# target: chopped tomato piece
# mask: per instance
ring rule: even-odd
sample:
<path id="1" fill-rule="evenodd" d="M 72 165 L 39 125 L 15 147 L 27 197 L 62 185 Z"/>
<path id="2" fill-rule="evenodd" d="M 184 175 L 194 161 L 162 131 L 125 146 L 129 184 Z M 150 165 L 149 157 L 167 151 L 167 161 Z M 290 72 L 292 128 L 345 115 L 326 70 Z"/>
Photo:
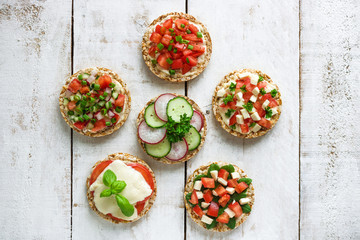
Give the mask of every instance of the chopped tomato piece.
<path id="1" fill-rule="evenodd" d="M 204 177 L 202 178 L 201 179 L 202 183 L 205 188 L 214 188 L 215 186 L 215 180 L 212 178 L 208 178 Z"/>
<path id="2" fill-rule="evenodd" d="M 106 160 L 108 161 L 103 161 L 101 162 L 96 166 L 92 172 L 91 177 L 90 175 L 89 185 L 93 184 L 96 180 L 98 177 L 104 170 L 112 161 L 113 160 Z"/>
<path id="3" fill-rule="evenodd" d="M 191 199 L 188 201 L 193 204 L 198 204 L 198 198 L 195 190 L 194 189 L 191 195 Z"/>
<path id="4" fill-rule="evenodd" d="M 271 103 L 271 101 L 275 101 L 275 100 L 271 95 L 270 93 L 266 93 L 264 96 L 262 96 L 261 100 L 264 101 L 269 100 Z"/>
<path id="5" fill-rule="evenodd" d="M 183 63 L 181 59 L 176 59 L 176 61 L 175 59 L 171 65 L 171 68 L 174 69 L 181 69 L 183 67 Z"/>
<path id="6" fill-rule="evenodd" d="M 168 57 L 167 58 L 166 54 L 162 54 L 158 56 L 157 61 L 161 67 L 165 69 L 169 69 L 170 68 L 170 64 L 166 61 Z"/>
<path id="7" fill-rule="evenodd" d="M 164 35 L 166 33 L 167 29 L 165 27 L 161 27 L 160 31 L 161 35 Z"/>
<path id="8" fill-rule="evenodd" d="M 229 125 L 231 126 L 235 124 L 236 124 L 236 116 L 240 113 L 238 111 L 234 113 L 232 117 L 231 117 L 229 121 Z"/>
<path id="9" fill-rule="evenodd" d="M 193 211 L 200 217 L 201 217 L 205 214 L 204 213 L 200 207 L 201 206 L 197 205 L 193 207 Z"/>
<path id="10" fill-rule="evenodd" d="M 76 107 L 76 102 L 74 101 L 70 101 L 67 106 L 69 110 L 74 110 Z"/>
<path id="11" fill-rule="evenodd" d="M 196 52 L 196 53 L 191 54 L 191 56 L 196 57 L 198 57 L 202 55 L 204 53 L 200 52 Z"/>
<path id="12" fill-rule="evenodd" d="M 259 125 L 263 127 L 268 128 L 268 129 L 271 128 L 271 122 L 268 120 L 264 118 L 261 118 L 258 122 Z"/>
<path id="13" fill-rule="evenodd" d="M 105 119 L 103 119 L 96 121 L 94 124 L 94 128 L 90 130 L 93 132 L 96 132 L 101 130 L 107 127 L 106 124 L 106 123 Z"/>
<path id="14" fill-rule="evenodd" d="M 154 46 L 152 47 L 150 47 L 149 51 L 149 55 L 154 58 L 156 55 L 155 50 L 156 52 L 156 47 Z"/>
<path id="15" fill-rule="evenodd" d="M 215 220 L 218 222 L 226 224 L 228 223 L 230 218 L 228 214 L 225 212 L 224 212 Z"/>
<path id="16" fill-rule="evenodd" d="M 224 178 L 222 179 L 227 180 L 229 175 L 229 172 L 224 169 L 220 169 L 218 173 L 218 177 L 220 178 Z"/>
<path id="17" fill-rule="evenodd" d="M 159 25 L 158 24 L 155 28 L 155 32 L 159 34 L 161 34 L 161 28 L 163 28 Z"/>
<path id="18" fill-rule="evenodd" d="M 80 92 L 81 94 L 85 94 L 89 92 L 90 92 L 90 88 L 88 86 L 83 86 L 80 90 Z"/>
<path id="19" fill-rule="evenodd" d="M 276 100 L 273 100 L 272 102 L 271 100 L 268 106 L 271 108 L 278 106 L 278 104 Z"/>
<path id="20" fill-rule="evenodd" d="M 120 116 L 118 114 L 114 113 L 114 117 L 116 120 L 116 122 L 114 124 L 118 122 L 120 118 Z"/>
<path id="21" fill-rule="evenodd" d="M 160 43 L 162 36 L 160 33 L 154 32 L 153 32 L 150 37 L 150 41 L 151 41 L 155 43 Z"/>
<path id="22" fill-rule="evenodd" d="M 267 83 L 266 81 L 262 81 L 258 83 L 257 86 L 259 89 L 264 88 L 266 87 Z"/>
<path id="23" fill-rule="evenodd" d="M 121 94 L 120 93 L 118 97 L 115 101 L 115 106 L 118 107 L 122 107 L 124 106 L 125 96 L 126 95 Z"/>
<path id="24" fill-rule="evenodd" d="M 203 193 L 203 197 L 206 203 L 207 203 L 211 202 L 213 198 L 212 193 L 210 189 L 206 189 Z"/>
<path id="25" fill-rule="evenodd" d="M 246 133 L 249 132 L 249 126 L 246 124 L 240 124 L 241 131 L 242 133 Z"/>
<path id="26" fill-rule="evenodd" d="M 185 56 L 182 58 L 184 63 L 186 62 L 187 63 L 191 66 L 196 66 L 197 64 L 197 59 L 195 57 L 191 56 Z"/>
<path id="27" fill-rule="evenodd" d="M 242 192 L 247 188 L 248 188 L 248 186 L 245 182 L 242 182 L 238 183 L 238 184 L 235 189 L 237 193 L 241 193 Z"/>
<path id="28" fill-rule="evenodd" d="M 109 85 L 112 81 L 111 77 L 108 75 L 106 74 L 102 76 L 98 79 L 98 82 L 101 88 L 104 89 L 108 87 L 109 87 Z"/>
<path id="29" fill-rule="evenodd" d="M 177 19 L 176 21 L 175 19 L 175 24 L 178 30 L 179 29 L 180 31 L 184 31 L 186 30 L 186 26 L 190 23 L 185 19 Z"/>
<path id="30" fill-rule="evenodd" d="M 265 111 L 262 107 L 262 103 L 259 101 L 258 101 L 253 104 L 255 105 L 253 105 L 261 118 L 265 116 L 266 112 Z"/>
<path id="31" fill-rule="evenodd" d="M 176 43 L 174 46 L 176 48 L 177 48 L 178 51 L 183 51 L 185 47 L 185 44 Z"/>
<path id="32" fill-rule="evenodd" d="M 81 130 L 87 125 L 89 121 L 83 121 L 85 122 L 77 121 L 79 122 L 75 122 L 74 125 L 75 127 Z"/>
<path id="33" fill-rule="evenodd" d="M 225 207 L 227 203 L 230 199 L 230 195 L 228 194 L 223 195 L 221 198 L 220 198 L 218 202 L 220 206 L 221 205 L 223 207 Z"/>
<path id="34" fill-rule="evenodd" d="M 230 209 L 235 213 L 235 217 L 237 218 L 241 216 L 243 212 L 241 207 L 238 202 L 236 202 L 236 201 L 228 205 L 229 209 Z"/>
<path id="35" fill-rule="evenodd" d="M 194 25 L 192 24 L 190 24 L 189 27 L 189 29 L 192 33 L 197 34 L 197 32 L 199 32 L 198 28 Z"/>
<path id="36" fill-rule="evenodd" d="M 251 118 L 244 119 L 244 124 L 248 124 L 254 122 L 254 120 L 250 117 Z"/>
<path id="37" fill-rule="evenodd" d="M 137 210 L 138 215 L 141 213 L 144 208 L 145 204 L 147 200 L 148 199 L 141 201 L 140 201 L 135 204 L 135 207 Z M 151 196 L 150 194 L 149 198 Z"/>
<path id="38" fill-rule="evenodd" d="M 236 108 L 236 103 L 234 102 L 229 102 L 227 105 L 228 107 L 235 110 L 237 107 Z"/>
<path id="39" fill-rule="evenodd" d="M 188 56 L 192 54 L 194 52 L 191 50 L 187 49 L 183 51 L 183 55 L 186 56 Z"/>
<path id="40" fill-rule="evenodd" d="M 216 217 L 218 216 L 219 206 L 217 203 L 212 201 L 209 206 L 207 213 L 208 216 Z"/>
<path id="41" fill-rule="evenodd" d="M 190 41 L 197 42 L 203 40 L 200 38 L 196 38 L 198 37 L 194 34 L 185 34 L 183 38 Z"/>
<path id="42" fill-rule="evenodd" d="M 182 74 L 185 74 L 191 70 L 192 66 L 191 66 L 186 63 L 184 63 L 183 66 L 182 70 Z"/>
<path id="43" fill-rule="evenodd" d="M 230 187 L 235 188 L 236 187 L 238 183 L 237 184 L 237 179 L 230 179 L 226 182 L 228 182 L 227 186 Z"/>
<path id="44" fill-rule="evenodd" d="M 171 28 L 172 28 L 173 22 L 174 21 L 170 18 L 171 19 L 166 20 L 163 25 L 164 27 L 168 29 Z"/>
<path id="45" fill-rule="evenodd" d="M 205 48 L 201 43 L 197 43 L 193 45 L 193 51 L 204 53 L 205 52 Z"/>
<path id="46" fill-rule="evenodd" d="M 251 92 L 247 91 L 248 92 L 243 93 L 243 98 L 245 103 L 247 103 L 253 94 Z"/>
<path id="47" fill-rule="evenodd" d="M 79 80 L 77 79 L 73 79 L 75 80 L 71 80 L 73 81 L 69 84 L 68 89 L 69 90 L 74 93 L 78 93 L 76 92 L 80 90 L 82 86 Z"/>
<path id="48" fill-rule="evenodd" d="M 172 37 L 169 35 L 166 34 L 162 37 L 161 42 L 161 43 L 165 45 L 166 46 L 168 46 L 169 45 L 171 40 L 172 40 Z"/>
<path id="49" fill-rule="evenodd" d="M 217 195 L 221 197 L 227 193 L 226 189 L 220 184 L 219 184 L 217 188 L 214 190 L 217 194 Z"/>

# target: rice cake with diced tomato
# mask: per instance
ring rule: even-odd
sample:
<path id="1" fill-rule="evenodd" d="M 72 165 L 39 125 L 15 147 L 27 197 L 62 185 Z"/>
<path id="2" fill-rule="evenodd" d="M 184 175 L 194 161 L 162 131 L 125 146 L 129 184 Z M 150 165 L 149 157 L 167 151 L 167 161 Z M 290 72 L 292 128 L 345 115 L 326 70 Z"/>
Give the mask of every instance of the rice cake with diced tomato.
<path id="1" fill-rule="evenodd" d="M 129 114 L 131 106 L 131 100 L 130 93 L 126 85 L 120 78 L 117 73 L 105 68 L 97 67 L 80 70 L 69 77 L 62 89 L 59 99 L 60 110 L 64 119 L 69 126 L 76 131 L 84 135 L 92 137 L 101 137 L 112 133 L 121 127 L 126 120 Z"/>
<path id="2" fill-rule="evenodd" d="M 224 232 L 235 229 L 239 226 L 247 219 L 251 212 L 254 202 L 254 188 L 251 179 L 247 177 L 243 170 L 232 164 L 221 162 L 213 162 L 206 165 L 200 166 L 188 179 L 184 191 L 184 200 L 186 209 L 193 221 L 205 229 L 216 232 Z"/>
<path id="3" fill-rule="evenodd" d="M 265 134 L 274 127 L 280 117 L 282 104 L 281 95 L 278 87 L 269 76 L 257 70 L 249 69 L 243 69 L 234 71 L 225 76 L 217 86 L 213 95 L 212 104 L 213 110 L 215 117 L 222 127 L 224 129 L 232 135 L 242 138 L 253 138 L 261 136 Z"/>
<path id="4" fill-rule="evenodd" d="M 188 81 L 199 75 L 206 67 L 210 59 L 212 51 L 212 44 L 210 36 L 205 26 L 193 16 L 183 13 L 172 12 L 159 17 L 152 22 L 147 29 L 144 35 L 142 45 L 142 52 L 145 62 L 153 73 L 163 79 L 172 82 L 179 82 Z"/>

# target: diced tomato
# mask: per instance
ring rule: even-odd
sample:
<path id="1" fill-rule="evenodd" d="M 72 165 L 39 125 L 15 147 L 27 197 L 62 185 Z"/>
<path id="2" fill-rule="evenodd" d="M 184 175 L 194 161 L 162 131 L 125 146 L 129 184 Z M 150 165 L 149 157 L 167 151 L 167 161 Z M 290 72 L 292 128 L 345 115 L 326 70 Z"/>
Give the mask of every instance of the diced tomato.
<path id="1" fill-rule="evenodd" d="M 207 213 L 208 216 L 216 217 L 218 216 L 219 206 L 217 203 L 212 201 L 209 206 Z"/>
<path id="2" fill-rule="evenodd" d="M 181 59 L 177 59 L 176 61 L 175 59 L 171 65 L 171 68 L 174 69 L 181 69 L 183 67 L 183 63 Z"/>
<path id="3" fill-rule="evenodd" d="M 185 62 L 189 64 L 191 66 L 196 66 L 197 64 L 197 59 L 195 57 L 191 56 L 187 56 L 186 58 L 185 56 Z M 187 60 L 188 58 L 189 62 Z M 184 57 L 183 58 L 184 60 Z"/>
<path id="4" fill-rule="evenodd" d="M 217 195 L 221 197 L 227 193 L 226 189 L 220 184 L 219 184 L 217 188 L 214 190 L 217 194 Z"/>
<path id="5" fill-rule="evenodd" d="M 264 88 L 266 87 L 267 83 L 266 81 L 262 81 L 258 83 L 257 86 L 259 89 Z"/>
<path id="6" fill-rule="evenodd" d="M 158 24 L 155 28 L 155 32 L 159 34 L 161 34 L 161 28 L 163 28 L 159 25 Z"/>
<path id="7" fill-rule="evenodd" d="M 262 107 L 262 105 L 260 101 L 258 101 L 253 104 L 255 105 L 253 105 L 256 110 L 261 118 L 265 116 L 266 112 L 265 111 Z"/>
<path id="8" fill-rule="evenodd" d="M 88 86 L 83 86 L 80 90 L 80 92 L 81 94 L 85 94 L 89 92 L 90 92 L 90 88 Z"/>
<path id="9" fill-rule="evenodd" d="M 166 20 L 163 25 L 164 27 L 168 29 L 171 28 L 172 28 L 173 22 L 174 21 L 170 18 L 171 19 Z"/>
<path id="10" fill-rule="evenodd" d="M 202 183 L 205 188 L 214 188 L 215 186 L 215 180 L 212 178 L 208 178 L 204 177 L 202 178 L 201 179 Z"/>
<path id="11" fill-rule="evenodd" d="M 170 68 L 170 64 L 166 61 L 168 57 L 167 58 L 166 54 L 162 54 L 158 56 L 157 61 L 161 67 L 168 70 Z"/>
<path id="12" fill-rule="evenodd" d="M 232 117 L 231 117 L 229 121 L 229 125 L 231 126 L 235 124 L 236 124 L 236 116 L 240 113 L 238 111 L 234 113 Z"/>
<path id="13" fill-rule="evenodd" d="M 271 100 L 268 106 L 271 108 L 278 106 L 278 104 L 276 100 L 273 100 L 272 102 Z"/>
<path id="14" fill-rule="evenodd" d="M 194 25 L 192 24 L 190 24 L 189 27 L 189 29 L 192 33 L 197 34 L 197 32 L 199 32 L 198 28 Z"/>
<path id="15" fill-rule="evenodd" d="M 236 108 L 236 103 L 232 101 L 233 102 L 230 102 L 227 104 L 229 108 L 234 109 L 234 111 L 237 107 Z"/>
<path id="16" fill-rule="evenodd" d="M 176 48 L 177 48 L 178 51 L 183 51 L 185 47 L 185 44 L 176 43 L 174 46 Z"/>
<path id="17" fill-rule="evenodd" d="M 150 41 L 151 41 L 158 44 L 159 43 L 160 43 L 162 36 L 160 33 L 154 32 L 153 32 L 150 37 Z"/>
<path id="18" fill-rule="evenodd" d="M 179 29 L 180 31 L 184 31 L 186 30 L 186 26 L 189 24 L 187 20 L 185 19 L 177 19 L 176 21 L 175 19 L 175 24 L 178 30 Z M 181 26 L 183 23 L 184 27 Z"/>
<path id="19" fill-rule="evenodd" d="M 240 124 L 241 131 L 242 133 L 246 133 L 249 132 L 249 126 L 246 124 Z"/>
<path id="20" fill-rule="evenodd" d="M 193 211 L 200 217 L 201 217 L 205 214 L 204 213 L 200 207 L 201 206 L 197 205 L 193 207 Z"/>
<path id="21" fill-rule="evenodd" d="M 75 80 L 71 80 L 73 81 L 69 84 L 68 89 L 69 90 L 74 93 L 78 93 L 76 92 L 80 90 L 82 86 L 79 80 L 77 79 L 73 79 Z"/>
<path id="22" fill-rule="evenodd" d="M 196 57 L 198 57 L 202 55 L 204 53 L 200 52 L 196 52 L 196 53 L 191 54 L 191 56 Z"/>
<path id="23" fill-rule="evenodd" d="M 172 37 L 169 35 L 166 34 L 162 37 L 161 42 L 161 43 L 165 45 L 166 46 L 168 46 L 169 45 L 171 40 L 172 40 Z"/>
<path id="24" fill-rule="evenodd" d="M 196 38 L 198 37 L 194 34 L 185 34 L 183 38 L 190 41 L 196 42 L 200 42 L 201 40 L 201 38 Z"/>
<path id="25" fill-rule="evenodd" d="M 191 199 L 188 201 L 193 204 L 198 204 L 198 198 L 195 190 L 194 189 L 191 195 Z"/>
<path id="26" fill-rule="evenodd" d="M 246 85 L 246 89 L 248 92 L 252 92 L 253 90 L 256 86 L 257 85 L 253 85 L 249 83 L 250 84 Z"/>
<path id="27" fill-rule="evenodd" d="M 161 35 L 164 35 L 166 33 L 167 29 L 165 27 L 161 27 L 160 31 Z"/>
<path id="28" fill-rule="evenodd" d="M 228 205 L 229 209 L 230 209 L 235 213 L 235 217 L 237 218 L 241 216 L 243 212 L 241 207 L 238 202 L 236 202 L 236 201 Z"/>
<path id="29" fill-rule="evenodd" d="M 98 80 L 98 82 L 101 88 L 104 89 L 110 86 L 108 85 L 113 82 L 112 81 L 112 80 L 110 76 L 106 74 L 104 75 L 102 75 Z"/>
<path id="30" fill-rule="evenodd" d="M 239 182 L 235 189 L 236 192 L 239 193 L 243 192 L 247 187 L 248 189 L 248 185 L 244 182 L 240 182 L 240 184 Z"/>
<path id="31" fill-rule="evenodd" d="M 235 188 L 236 187 L 238 183 L 237 184 L 237 179 L 230 179 L 226 182 L 228 182 L 227 186 L 230 187 Z"/>
<path id="32" fill-rule="evenodd" d="M 255 121 L 250 117 L 251 118 L 244 119 L 244 124 L 249 124 L 250 122 L 250 124 Z"/>
<path id="33" fill-rule="evenodd" d="M 120 94 L 119 94 L 117 99 L 116 99 L 114 104 L 115 104 L 116 107 L 122 107 L 124 106 L 125 96 L 126 95 Z"/>
<path id="34" fill-rule="evenodd" d="M 221 198 L 220 198 L 218 202 L 220 206 L 221 205 L 223 207 L 225 207 L 227 203 L 230 199 L 230 195 L 228 194 L 223 195 Z"/>
<path id="35" fill-rule="evenodd" d="M 77 121 L 79 122 L 75 122 L 74 125 L 75 127 L 81 130 L 87 125 L 89 121 L 83 121 L 85 122 Z"/>
<path id="36" fill-rule="evenodd" d="M 243 85 L 245 85 L 244 81 L 238 81 L 240 80 L 236 81 L 237 82 L 236 85 L 236 89 L 240 89 Z"/>
<path id="37" fill-rule="evenodd" d="M 251 92 L 247 91 L 248 92 L 243 93 L 243 98 L 245 103 L 247 103 L 253 94 Z"/>
<path id="38" fill-rule="evenodd" d="M 224 212 L 215 220 L 218 222 L 226 224 L 228 223 L 230 218 L 228 214 L 225 212 Z"/>
<path id="39" fill-rule="evenodd" d="M 268 120 L 264 118 L 261 118 L 258 122 L 259 125 L 269 129 L 270 127 L 271 129 L 271 122 Z"/>
<path id="40" fill-rule="evenodd" d="M 100 162 L 94 169 L 92 172 L 92 173 L 90 177 L 89 184 L 90 185 L 94 183 L 98 177 L 104 170 L 112 161 L 113 160 L 108 160 L 106 161 Z"/>
<path id="41" fill-rule="evenodd" d="M 192 67 L 186 63 L 184 63 L 183 66 L 182 70 L 182 74 L 185 74 L 190 71 Z"/>
<path id="42" fill-rule="evenodd" d="M 74 101 L 70 101 L 67 106 L 69 110 L 74 110 L 76 107 L 76 102 Z"/>
<path id="43" fill-rule="evenodd" d="M 218 173 L 218 177 L 220 178 L 224 178 L 222 179 L 227 180 L 229 175 L 229 172 L 224 169 L 220 169 Z"/>
<path id="44" fill-rule="evenodd" d="M 156 51 L 156 47 L 154 46 L 152 47 L 150 47 L 149 51 L 149 55 L 154 58 L 156 54 L 155 51 Z"/>
<path id="45" fill-rule="evenodd" d="M 207 203 L 211 202 L 213 198 L 212 193 L 210 189 L 206 189 L 203 193 L 203 197 L 206 203 Z"/>
<path id="46" fill-rule="evenodd" d="M 90 130 L 93 132 L 96 132 L 101 130 L 107 127 L 106 124 L 106 123 L 105 119 L 103 119 L 96 121 L 94 124 L 94 128 Z"/>
<path id="47" fill-rule="evenodd" d="M 202 44 L 198 43 L 199 44 L 194 44 L 193 47 L 193 51 L 204 53 L 205 52 L 205 48 Z"/>
<path id="48" fill-rule="evenodd" d="M 174 30 L 175 36 L 179 36 L 179 35 L 183 37 L 186 33 L 183 31 L 181 31 L 176 28 L 174 28 Z"/>
<path id="49" fill-rule="evenodd" d="M 261 100 L 264 101 L 269 100 L 271 103 L 271 101 L 275 101 L 275 100 L 271 95 L 270 93 L 266 93 L 264 96 L 262 96 Z"/>
<path id="50" fill-rule="evenodd" d="M 194 52 L 191 50 L 187 49 L 183 51 L 183 55 L 186 56 L 188 56 L 192 54 Z"/>
<path id="51" fill-rule="evenodd" d="M 184 55 L 180 52 L 174 53 L 172 50 L 170 53 L 172 57 L 172 58 L 176 60 L 177 59 L 182 59 L 180 58 Z"/>

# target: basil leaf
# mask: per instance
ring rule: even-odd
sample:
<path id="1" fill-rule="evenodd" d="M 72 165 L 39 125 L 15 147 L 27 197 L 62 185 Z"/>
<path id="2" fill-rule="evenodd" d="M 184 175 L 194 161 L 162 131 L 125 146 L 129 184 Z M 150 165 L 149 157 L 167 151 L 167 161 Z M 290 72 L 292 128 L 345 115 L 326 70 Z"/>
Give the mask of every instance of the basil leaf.
<path id="1" fill-rule="evenodd" d="M 207 176 L 203 174 L 199 174 L 201 175 L 197 175 L 194 179 L 193 181 L 194 183 L 196 182 L 194 181 L 201 180 L 202 177 L 207 177 Z"/>
<path id="2" fill-rule="evenodd" d="M 112 195 L 112 193 L 111 189 L 106 189 L 102 191 L 100 195 L 101 199 L 103 197 L 108 197 Z"/>
<path id="3" fill-rule="evenodd" d="M 206 224 L 206 228 L 209 229 L 214 228 L 217 224 L 216 220 L 213 219 L 213 222 L 210 224 Z"/>
<path id="4" fill-rule="evenodd" d="M 126 187 L 126 183 L 123 181 L 116 181 L 112 183 L 111 188 L 114 194 L 115 193 L 119 193 Z"/>
<path id="5" fill-rule="evenodd" d="M 233 200 L 238 201 L 242 198 L 244 198 L 248 195 L 246 193 L 247 189 L 246 188 L 243 192 L 239 193 L 235 192 L 231 197 Z"/>
<path id="6" fill-rule="evenodd" d="M 224 169 L 230 173 L 234 172 L 235 170 L 233 165 L 230 164 L 228 165 L 223 166 L 219 169 Z"/>
<path id="7" fill-rule="evenodd" d="M 220 207 L 218 212 L 218 216 L 220 216 L 223 212 L 224 214 L 225 209 L 228 207 L 229 203 L 228 204 L 227 203 L 225 207 Z M 230 201 L 229 200 L 229 202 L 230 202 Z"/>
<path id="8" fill-rule="evenodd" d="M 244 182 L 248 185 L 250 185 L 252 181 L 252 179 L 248 178 L 240 178 L 239 180 L 238 178 L 238 183 L 243 182 Z"/>
<path id="9" fill-rule="evenodd" d="M 188 201 L 192 198 L 191 197 L 192 193 L 190 193 L 192 192 L 188 193 L 185 197 L 187 201 L 191 207 L 194 207 L 195 205 Z"/>
<path id="10" fill-rule="evenodd" d="M 114 172 L 110 170 L 108 170 L 104 173 L 103 177 L 103 181 L 104 185 L 110 187 L 113 182 L 116 181 L 116 176 Z"/>
<path id="11" fill-rule="evenodd" d="M 210 176 L 211 178 L 211 176 L 210 172 L 213 171 L 217 170 L 217 171 L 221 168 L 216 164 L 211 164 L 208 170 L 208 176 Z"/>
<path id="12" fill-rule="evenodd" d="M 251 212 L 251 208 L 249 204 L 246 204 L 241 206 L 243 213 L 247 213 Z"/>
<path id="13" fill-rule="evenodd" d="M 134 211 L 134 206 L 129 203 L 129 201 L 123 196 L 118 194 L 116 195 L 115 196 L 116 200 L 119 207 L 120 207 L 121 211 L 125 216 L 129 217 L 133 215 Z"/>
<path id="14" fill-rule="evenodd" d="M 234 217 L 232 218 L 231 218 L 227 224 L 226 224 L 229 228 L 234 229 L 236 224 L 236 221 Z"/>

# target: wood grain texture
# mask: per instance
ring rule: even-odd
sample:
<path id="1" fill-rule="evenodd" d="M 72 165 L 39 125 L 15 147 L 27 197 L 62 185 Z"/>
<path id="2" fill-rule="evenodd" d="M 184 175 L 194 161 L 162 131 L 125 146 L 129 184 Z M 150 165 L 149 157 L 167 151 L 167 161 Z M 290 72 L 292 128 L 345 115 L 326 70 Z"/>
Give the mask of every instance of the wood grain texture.
<path id="1" fill-rule="evenodd" d="M 360 85 L 358 77 L 360 69 L 360 27 L 360 6 L 359 1 L 346 0 L 342 1 L 327 0 L 318 2 L 302 1 L 301 8 L 301 86 L 301 211 L 301 239 L 360 239 L 360 139 L 359 135 L 360 129 L 358 122 L 360 114 L 358 103 L 360 99 L 358 92 Z"/>
<path id="2" fill-rule="evenodd" d="M 70 51 L 71 1 L 52 2 L 34 1 L 1 1 L 0 8 L 0 50 L 1 54 L 0 67 L 1 94 L 0 117 L 2 125 L 0 132 L 0 150 L 1 154 L 0 187 L 1 194 L 0 207 L 0 239 L 65 239 L 70 238 L 70 136 L 70 130 L 61 117 L 58 107 L 58 96 L 62 85 L 62 81 L 70 71 Z"/>
<path id="3" fill-rule="evenodd" d="M 211 161 L 219 161 L 232 162 L 244 170 L 253 181 L 255 190 L 255 201 L 252 213 L 245 223 L 235 230 L 227 233 L 210 233 L 198 226 L 187 216 L 187 239 L 297 239 L 298 235 L 298 213 L 299 181 L 298 177 L 299 155 L 299 117 L 298 94 L 299 90 L 298 71 L 298 41 L 299 37 L 298 6 L 298 1 L 227 1 L 216 5 L 217 1 L 195 1 L 189 0 L 189 13 L 195 16 L 207 26 L 213 41 L 213 55 L 207 69 L 196 79 L 189 83 L 188 95 L 195 100 L 204 111 L 208 110 L 207 118 L 209 126 L 207 139 L 202 150 L 188 164 L 188 176 L 198 167 Z M 267 74 L 277 83 L 282 94 L 283 108 L 281 116 L 276 126 L 267 134 L 257 139 L 240 139 L 225 132 L 214 119 L 211 107 L 212 95 L 216 86 L 225 75 L 234 70 L 243 68 L 258 69 Z"/>
<path id="4" fill-rule="evenodd" d="M 170 239 L 184 239 L 183 221 L 184 209 L 182 198 L 182 191 L 184 183 L 184 164 L 168 165 L 156 162 L 144 153 L 137 142 L 136 127 L 136 117 L 148 100 L 165 92 L 175 92 L 184 95 L 184 83 L 176 84 L 166 82 L 156 77 L 148 68 L 144 62 L 141 52 L 141 41 L 147 26 L 156 18 L 165 13 L 175 11 L 184 11 L 185 5 L 183 0 L 169 2 L 165 1 L 113 1 L 107 4 L 93 0 L 91 1 L 75 1 L 74 12 L 74 66 L 75 70 L 91 66 L 103 66 L 114 70 L 126 83 L 132 95 L 132 108 L 128 119 L 121 129 L 110 135 L 97 139 L 90 139 L 74 133 L 74 197 L 73 220 L 73 239 L 81 239 L 85 236 L 90 239 L 144 239 L 159 239 L 159 237 Z M 134 223 L 116 225 L 99 218 L 90 208 L 86 199 L 86 179 L 94 163 L 115 152 L 123 152 L 132 154 L 147 162 L 155 173 L 158 189 L 157 197 L 153 206 L 146 216 Z"/>

